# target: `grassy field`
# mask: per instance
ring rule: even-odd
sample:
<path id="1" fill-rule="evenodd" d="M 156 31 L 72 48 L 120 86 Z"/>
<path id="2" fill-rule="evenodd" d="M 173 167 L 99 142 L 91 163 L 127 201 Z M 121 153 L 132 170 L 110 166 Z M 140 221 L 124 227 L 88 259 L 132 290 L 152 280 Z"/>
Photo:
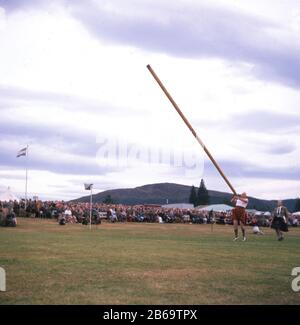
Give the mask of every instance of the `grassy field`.
<path id="1" fill-rule="evenodd" d="M 277 242 L 272 230 L 266 228 L 266 235 L 261 237 L 249 234 L 247 242 L 232 242 L 232 226 L 215 226 L 212 234 L 210 225 L 162 224 L 114 224 L 104 223 L 91 231 L 87 227 L 80 225 L 59 226 L 53 221 L 29 219 L 19 219 L 18 228 L 0 228 L 0 266 L 5 268 L 7 276 L 7 292 L 0 292 L 0 304 L 300 304 L 300 293 L 294 293 L 291 289 L 291 269 L 300 265 L 300 228 L 294 228 L 287 234 L 285 242 Z"/>

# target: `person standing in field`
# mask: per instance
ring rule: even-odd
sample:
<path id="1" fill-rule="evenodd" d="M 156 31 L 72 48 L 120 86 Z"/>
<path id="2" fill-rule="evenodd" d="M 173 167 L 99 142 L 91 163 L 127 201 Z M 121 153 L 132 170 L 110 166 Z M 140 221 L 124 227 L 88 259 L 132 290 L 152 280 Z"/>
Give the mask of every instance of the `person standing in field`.
<path id="1" fill-rule="evenodd" d="M 283 232 L 288 232 L 288 227 L 287 223 L 288 219 L 288 209 L 284 206 L 282 201 L 280 199 L 277 204 L 277 208 L 273 211 L 273 219 L 271 224 L 271 228 L 275 229 L 278 241 L 282 241 L 284 239 Z"/>
<path id="2" fill-rule="evenodd" d="M 247 195 L 245 192 L 240 195 L 235 195 L 231 200 L 231 202 L 234 202 L 236 206 L 233 210 L 232 212 L 232 216 L 235 236 L 234 241 L 237 241 L 239 237 L 238 236 L 238 226 L 240 225 L 243 237 L 243 241 L 246 241 L 245 227 L 246 223 L 246 208 L 248 204 L 248 200 Z"/>

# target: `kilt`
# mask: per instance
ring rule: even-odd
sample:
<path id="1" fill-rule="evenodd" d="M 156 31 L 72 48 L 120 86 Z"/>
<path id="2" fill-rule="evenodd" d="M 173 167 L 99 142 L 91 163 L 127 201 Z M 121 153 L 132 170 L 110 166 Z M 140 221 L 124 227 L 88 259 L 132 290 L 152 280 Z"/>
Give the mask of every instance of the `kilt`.
<path id="1" fill-rule="evenodd" d="M 280 217 L 274 217 L 271 225 L 271 228 L 276 229 L 277 229 L 284 232 L 288 232 L 288 228 L 287 223 L 285 223 L 284 219 Z"/>
<path id="2" fill-rule="evenodd" d="M 237 207 L 234 208 L 232 212 L 232 219 L 235 220 L 243 222 L 245 225 L 246 223 L 246 213 L 245 208 L 237 206 Z"/>

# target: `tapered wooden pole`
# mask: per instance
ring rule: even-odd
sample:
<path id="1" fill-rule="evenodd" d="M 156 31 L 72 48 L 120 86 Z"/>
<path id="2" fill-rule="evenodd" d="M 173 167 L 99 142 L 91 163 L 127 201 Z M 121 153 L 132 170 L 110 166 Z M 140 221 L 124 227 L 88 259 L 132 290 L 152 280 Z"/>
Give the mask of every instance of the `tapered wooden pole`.
<path id="1" fill-rule="evenodd" d="M 147 67 L 150 72 L 161 88 L 176 110 L 196 139 L 210 159 L 233 193 L 233 194 L 237 195 L 236 191 L 235 190 L 225 175 L 222 170 L 209 151 L 197 134 L 195 130 L 194 130 L 192 126 L 182 112 L 174 100 L 156 74 L 150 65 L 147 65 Z"/>
<path id="2" fill-rule="evenodd" d="M 28 194 L 28 159 L 29 151 L 29 147 L 27 144 L 26 149 L 26 168 L 25 185 L 25 212 L 27 208 Z"/>

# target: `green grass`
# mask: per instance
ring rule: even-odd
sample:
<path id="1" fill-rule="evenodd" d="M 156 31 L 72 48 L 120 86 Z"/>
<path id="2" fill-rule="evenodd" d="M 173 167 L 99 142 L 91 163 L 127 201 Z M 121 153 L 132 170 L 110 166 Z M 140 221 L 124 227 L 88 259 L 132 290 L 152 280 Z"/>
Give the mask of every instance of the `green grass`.
<path id="1" fill-rule="evenodd" d="M 232 226 L 215 226 L 212 234 L 210 225 L 158 224 L 114 224 L 104 223 L 91 231 L 87 227 L 80 225 L 59 226 L 53 221 L 19 218 L 18 228 L 0 228 L 0 266 L 5 268 L 7 276 L 7 292 L 0 292 L 0 304 L 300 304 L 300 293 L 294 293 L 291 289 L 291 269 L 300 265 L 300 228 L 293 228 L 286 236 L 286 241 L 277 242 L 273 230 L 267 229 L 265 236 L 257 236 L 249 234 L 247 242 L 232 242 Z"/>

